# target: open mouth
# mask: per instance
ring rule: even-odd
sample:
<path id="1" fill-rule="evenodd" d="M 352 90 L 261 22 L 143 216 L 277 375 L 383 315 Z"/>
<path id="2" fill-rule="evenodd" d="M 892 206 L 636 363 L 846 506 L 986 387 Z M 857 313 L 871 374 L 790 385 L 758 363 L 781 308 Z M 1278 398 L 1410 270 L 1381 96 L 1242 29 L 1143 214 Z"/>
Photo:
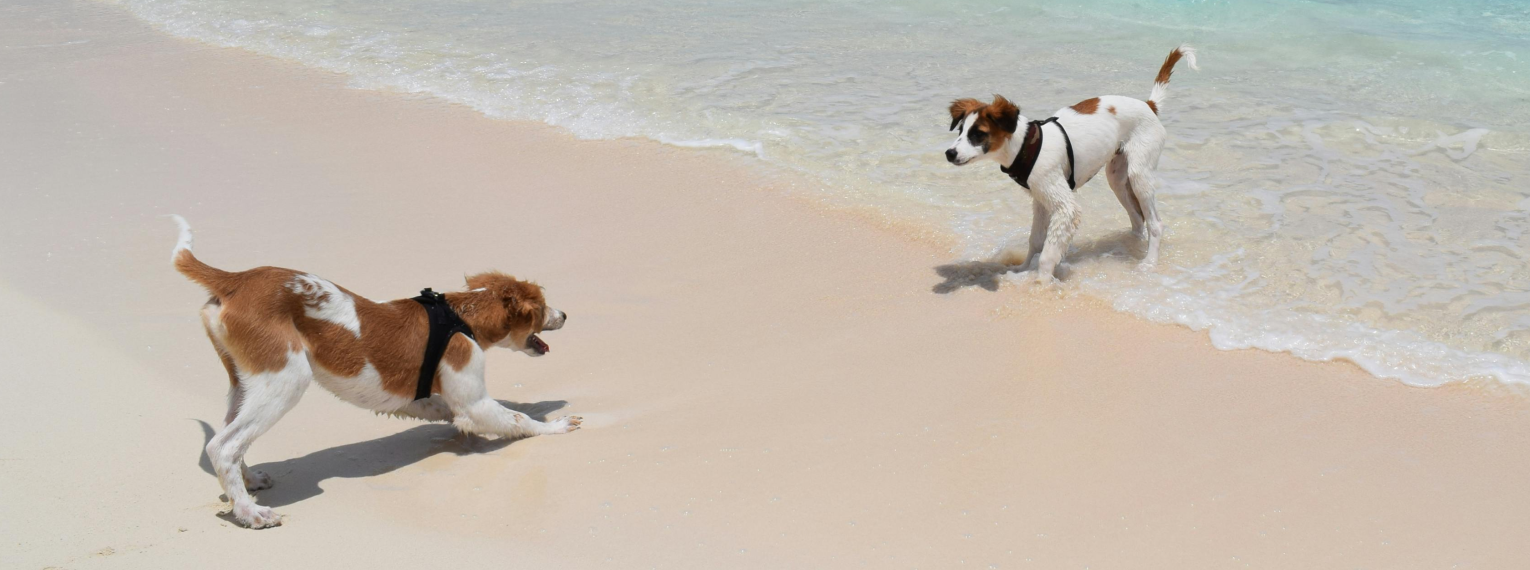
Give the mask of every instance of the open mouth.
<path id="1" fill-rule="evenodd" d="M 538 355 L 544 355 L 550 351 L 549 345 L 540 339 L 536 334 L 531 334 L 527 340 L 527 347 Z"/>

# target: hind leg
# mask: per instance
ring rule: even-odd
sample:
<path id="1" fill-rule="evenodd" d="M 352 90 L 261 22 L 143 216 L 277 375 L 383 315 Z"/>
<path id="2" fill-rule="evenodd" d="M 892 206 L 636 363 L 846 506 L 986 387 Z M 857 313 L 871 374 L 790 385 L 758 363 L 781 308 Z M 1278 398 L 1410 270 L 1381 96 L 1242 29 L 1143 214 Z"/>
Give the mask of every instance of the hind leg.
<path id="1" fill-rule="evenodd" d="M 232 504 L 232 513 L 237 521 L 251 528 L 262 528 L 279 525 L 280 517 L 269 508 L 257 505 L 247 489 L 247 469 L 244 465 L 244 456 L 253 441 L 268 430 L 296 404 L 312 379 L 312 370 L 304 352 L 295 351 L 288 354 L 286 366 L 279 370 L 240 375 L 238 382 L 238 404 L 228 425 L 214 436 L 207 446 L 207 453 L 224 492 Z"/>
<path id="2" fill-rule="evenodd" d="M 1156 181 L 1151 169 L 1137 167 L 1140 165 L 1133 165 L 1129 170 L 1130 186 L 1133 194 L 1141 207 L 1148 235 L 1148 245 L 1146 254 L 1143 260 L 1138 266 L 1142 269 L 1152 269 L 1158 261 L 1162 227 L 1157 208 L 1155 196 L 1155 189 Z"/>
<path id="3" fill-rule="evenodd" d="M 229 376 L 230 384 L 230 390 L 228 396 L 228 406 L 224 423 L 225 427 L 232 424 L 236 417 L 243 401 L 243 392 L 241 388 L 235 364 L 229 353 L 209 329 L 208 334 Z M 260 471 L 251 470 L 241 461 L 240 468 L 246 490 L 251 492 L 267 489 L 273 486 L 274 482 L 270 476 Z"/>
<path id="4" fill-rule="evenodd" d="M 251 470 L 242 459 L 239 464 L 239 468 L 245 489 L 250 492 L 271 488 L 274 484 L 272 477 L 261 471 Z M 237 382 L 231 386 L 229 395 L 228 410 L 225 420 L 225 427 L 233 424 L 243 403 L 243 391 Z"/>
<path id="5" fill-rule="evenodd" d="M 1140 239 L 1147 237 L 1144 231 L 1144 214 L 1136 196 L 1134 195 L 1128 175 L 1129 160 L 1123 152 L 1118 152 L 1109 163 L 1107 169 L 1107 179 L 1110 186 L 1130 218 L 1133 233 Z"/>
<path id="6" fill-rule="evenodd" d="M 1155 197 L 1157 182 L 1155 172 L 1166 138 L 1166 134 L 1161 124 L 1155 120 L 1141 125 L 1129 136 L 1119 157 L 1126 160 L 1126 174 L 1131 194 L 1135 199 L 1144 221 L 1148 243 L 1146 255 L 1139 265 L 1139 269 L 1151 269 L 1158 262 L 1162 228 Z"/>

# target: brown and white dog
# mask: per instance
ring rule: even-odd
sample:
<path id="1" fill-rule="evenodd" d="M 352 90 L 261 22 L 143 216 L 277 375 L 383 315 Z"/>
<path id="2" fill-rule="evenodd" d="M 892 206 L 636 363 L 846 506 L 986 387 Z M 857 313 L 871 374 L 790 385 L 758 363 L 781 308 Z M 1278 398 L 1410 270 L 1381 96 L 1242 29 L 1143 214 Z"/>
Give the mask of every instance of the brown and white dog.
<path id="1" fill-rule="evenodd" d="M 568 315 L 546 305 L 540 286 L 495 271 L 467 277 L 467 291 L 445 294 L 446 300 L 477 338 L 453 334 L 443 355 L 428 398 L 413 399 L 429 332 L 426 309 L 410 298 L 377 304 L 312 274 L 269 266 L 232 273 L 208 266 L 193 256 L 191 231 L 183 218 L 173 215 L 181 232 L 171 260 L 176 270 L 207 289 L 212 296 L 200 311 L 205 329 L 229 375 L 231 385 L 226 423 L 205 448 L 237 521 L 254 529 L 280 525 L 280 517 L 267 507 L 259 506 L 249 492 L 271 487 L 271 477 L 249 469 L 242 460 L 251 443 L 291 410 L 313 380 L 345 401 L 376 412 L 431 421 L 450 421 L 462 432 L 509 437 L 564 433 L 578 429 L 582 418 L 570 416 L 544 423 L 507 408 L 488 396 L 484 379 L 484 350 L 498 345 L 539 357 L 549 349 L 537 334 L 563 327 Z"/>
<path id="2" fill-rule="evenodd" d="M 1130 217 L 1134 234 L 1149 241 L 1141 268 L 1150 269 L 1158 260 L 1162 226 L 1156 206 L 1154 170 L 1166 139 L 1166 131 L 1157 116 L 1174 66 L 1182 57 L 1197 70 L 1194 48 L 1183 44 L 1169 54 L 1160 69 L 1147 101 L 1121 96 L 1103 96 L 1088 99 L 1054 113 L 1057 122 L 1039 125 L 1040 149 L 1026 182 L 1033 200 L 1033 215 L 1028 252 L 1019 271 L 1034 270 L 1037 281 L 1050 282 L 1080 223 L 1081 210 L 1067 178 L 1070 173 L 1080 187 L 1106 166 L 1109 184 Z M 997 94 L 990 104 L 967 98 L 951 103 L 952 130 L 960 130 L 959 136 L 945 154 L 950 163 L 960 166 L 979 159 L 991 159 L 1010 169 L 1025 143 L 1014 134 L 1029 123 L 1018 107 Z M 1018 252 L 1007 248 L 996 255 L 995 262 L 1013 265 L 1020 263 Z M 1060 124 L 1073 148 L 1074 159 L 1071 172 Z"/>

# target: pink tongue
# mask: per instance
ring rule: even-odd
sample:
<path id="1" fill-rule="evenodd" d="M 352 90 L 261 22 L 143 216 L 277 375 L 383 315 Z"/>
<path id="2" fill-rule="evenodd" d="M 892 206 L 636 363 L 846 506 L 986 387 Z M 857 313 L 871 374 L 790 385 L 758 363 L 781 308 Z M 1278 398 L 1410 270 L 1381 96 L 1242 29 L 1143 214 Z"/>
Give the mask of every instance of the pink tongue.
<path id="1" fill-rule="evenodd" d="M 546 353 L 550 351 L 550 347 L 538 337 L 535 335 L 531 335 L 528 340 L 532 347 L 540 353 Z"/>

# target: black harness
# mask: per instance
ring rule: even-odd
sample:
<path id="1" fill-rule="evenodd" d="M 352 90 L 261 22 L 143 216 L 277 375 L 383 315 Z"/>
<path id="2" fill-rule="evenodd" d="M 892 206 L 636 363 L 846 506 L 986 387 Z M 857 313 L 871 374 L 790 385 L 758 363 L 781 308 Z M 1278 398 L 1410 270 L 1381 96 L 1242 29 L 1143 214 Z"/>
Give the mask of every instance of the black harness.
<path id="1" fill-rule="evenodd" d="M 454 334 L 460 333 L 471 339 L 476 339 L 469 325 L 461 319 L 446 301 L 445 296 L 427 287 L 413 300 L 421 304 L 427 312 L 429 327 L 429 335 L 419 374 L 415 396 L 416 400 L 430 398 L 433 382 L 441 359 L 449 341 Z"/>
<path id="2" fill-rule="evenodd" d="M 1009 168 L 1001 166 L 1001 171 L 1008 175 L 1023 187 L 1029 190 L 1028 180 L 1042 147 L 1043 134 L 1041 127 L 1047 123 L 1054 123 L 1063 135 L 1068 163 L 1067 181 L 1070 189 L 1076 190 L 1074 174 L 1074 154 L 1070 139 L 1066 131 L 1055 116 L 1044 120 L 1030 121 L 1023 137 L 1020 150 Z"/>

